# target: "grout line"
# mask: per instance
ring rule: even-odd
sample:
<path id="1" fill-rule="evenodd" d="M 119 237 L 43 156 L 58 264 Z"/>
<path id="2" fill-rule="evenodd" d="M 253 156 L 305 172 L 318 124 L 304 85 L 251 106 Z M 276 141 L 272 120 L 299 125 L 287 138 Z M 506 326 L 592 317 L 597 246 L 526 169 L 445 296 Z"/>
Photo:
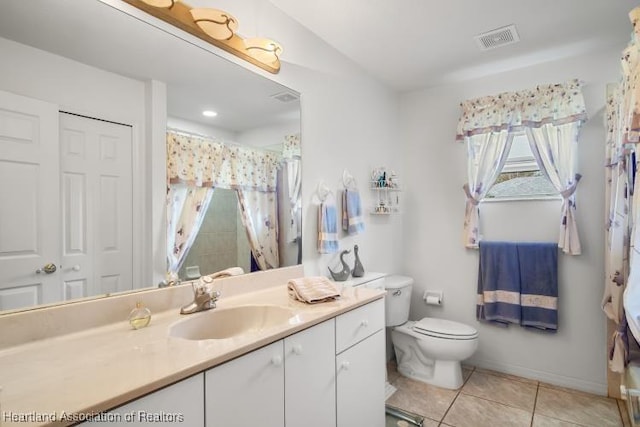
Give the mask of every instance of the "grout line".
<path id="1" fill-rule="evenodd" d="M 441 424 L 443 423 L 446 416 L 461 393 L 462 387 L 457 391 L 456 395 L 443 415 L 439 422 Z"/>
<path id="2" fill-rule="evenodd" d="M 536 386 L 536 394 L 535 396 L 533 409 L 531 417 L 531 422 L 530 427 L 533 427 L 534 417 L 535 419 L 535 413 L 537 405 L 538 394 L 539 392 L 540 386 L 539 381 Z"/>
<path id="3" fill-rule="evenodd" d="M 439 421 L 440 425 L 443 423 L 446 416 L 461 393 L 464 386 L 470 379 L 473 374 L 475 371 L 475 367 L 472 367 L 470 375 L 467 378 L 463 383 L 463 384 L 457 391 L 456 395 L 445 412 L 442 417 Z"/>

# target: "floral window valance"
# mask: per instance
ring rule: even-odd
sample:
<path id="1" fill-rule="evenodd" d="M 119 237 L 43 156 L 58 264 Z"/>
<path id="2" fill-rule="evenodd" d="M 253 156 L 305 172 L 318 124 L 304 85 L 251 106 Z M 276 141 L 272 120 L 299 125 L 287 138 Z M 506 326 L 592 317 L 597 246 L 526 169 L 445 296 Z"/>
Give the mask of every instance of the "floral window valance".
<path id="1" fill-rule="evenodd" d="M 300 134 L 293 135 L 289 135 L 285 136 L 285 141 L 283 145 L 283 158 L 288 159 L 300 159 L 301 155 Z"/>
<path id="2" fill-rule="evenodd" d="M 277 173 L 282 161 L 282 156 L 278 153 L 271 152 L 243 146 L 232 146 L 210 139 L 173 132 L 167 132 L 167 178 L 170 183 L 186 183 L 201 187 L 213 187 L 271 192 L 276 192 Z"/>
<path id="3" fill-rule="evenodd" d="M 494 96 L 487 96 L 465 101 L 461 104 L 462 112 L 458 125 L 456 137 L 456 141 L 463 141 L 465 136 L 469 136 L 504 130 L 520 130 L 525 127 L 534 128 L 549 123 L 556 125 L 578 121 L 583 123 L 587 118 L 584 101 L 581 90 L 580 80 L 574 79 L 562 84 L 555 84 L 541 85 L 529 90 L 514 92 L 507 92 Z"/>

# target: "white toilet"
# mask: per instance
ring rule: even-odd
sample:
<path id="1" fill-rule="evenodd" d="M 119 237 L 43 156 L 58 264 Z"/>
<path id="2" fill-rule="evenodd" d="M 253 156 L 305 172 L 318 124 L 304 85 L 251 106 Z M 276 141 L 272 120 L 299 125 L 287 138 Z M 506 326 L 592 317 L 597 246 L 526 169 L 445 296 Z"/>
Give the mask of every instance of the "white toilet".
<path id="1" fill-rule="evenodd" d="M 478 347 L 478 331 L 472 327 L 458 322 L 441 319 L 426 317 L 418 321 L 408 321 L 413 279 L 409 277 L 392 275 L 385 278 L 385 287 L 387 294 L 385 299 L 386 323 L 388 327 L 392 327 L 391 337 L 398 365 L 397 369 L 401 375 L 433 385 L 450 389 L 459 389 L 463 383 L 461 367 L 461 362 L 471 356 Z"/>

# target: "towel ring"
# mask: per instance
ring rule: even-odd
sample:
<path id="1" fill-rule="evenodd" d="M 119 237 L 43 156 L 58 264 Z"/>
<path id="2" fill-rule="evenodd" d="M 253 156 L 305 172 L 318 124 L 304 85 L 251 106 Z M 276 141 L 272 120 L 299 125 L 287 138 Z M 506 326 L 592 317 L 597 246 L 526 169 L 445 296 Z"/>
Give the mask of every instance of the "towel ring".
<path id="1" fill-rule="evenodd" d="M 347 189 L 353 190 L 357 189 L 357 183 L 354 177 L 345 169 L 343 172 L 343 184 L 346 190 Z"/>
<path id="2" fill-rule="evenodd" d="M 327 187 L 324 181 L 320 181 L 317 188 L 316 192 L 320 202 L 324 202 L 329 194 L 331 194 L 331 190 Z"/>

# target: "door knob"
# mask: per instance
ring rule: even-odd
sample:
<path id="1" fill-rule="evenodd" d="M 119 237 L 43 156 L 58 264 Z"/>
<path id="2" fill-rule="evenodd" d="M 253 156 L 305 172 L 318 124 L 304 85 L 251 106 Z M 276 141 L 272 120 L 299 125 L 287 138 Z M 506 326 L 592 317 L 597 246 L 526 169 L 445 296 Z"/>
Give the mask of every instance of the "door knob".
<path id="1" fill-rule="evenodd" d="M 55 264 L 51 263 L 46 263 L 43 267 L 36 270 L 36 274 L 44 273 L 49 274 L 51 274 L 57 271 L 57 268 Z"/>
<path id="2" fill-rule="evenodd" d="M 81 270 L 81 269 L 80 265 L 74 265 L 72 268 L 72 270 L 77 272 Z"/>

